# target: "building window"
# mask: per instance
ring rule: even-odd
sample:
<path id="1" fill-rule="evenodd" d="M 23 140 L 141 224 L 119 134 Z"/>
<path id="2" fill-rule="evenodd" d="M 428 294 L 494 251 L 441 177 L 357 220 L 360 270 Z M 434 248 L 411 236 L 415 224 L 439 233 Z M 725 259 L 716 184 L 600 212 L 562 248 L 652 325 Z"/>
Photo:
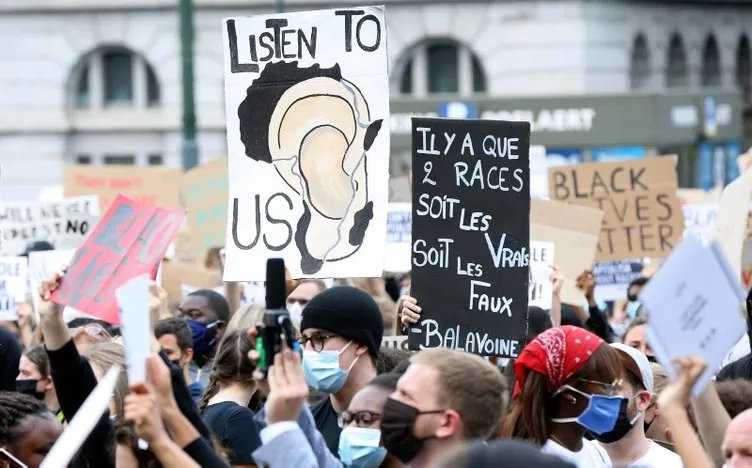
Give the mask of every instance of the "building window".
<path id="1" fill-rule="evenodd" d="M 127 107 L 142 108 L 158 106 L 161 99 L 160 83 L 155 71 L 141 55 L 124 48 L 100 48 L 84 56 L 72 75 L 71 102 L 75 108 L 99 110 L 109 107 Z"/>
<path id="2" fill-rule="evenodd" d="M 719 51 L 717 42 L 714 35 L 710 34 L 707 38 L 704 45 L 702 55 L 701 78 L 701 85 L 704 87 L 717 87 L 721 85 L 721 71 Z"/>
<path id="3" fill-rule="evenodd" d="M 136 157 L 133 155 L 103 155 L 103 164 L 108 165 L 135 165 L 136 161 Z"/>
<path id="4" fill-rule="evenodd" d="M 92 163 L 92 159 L 90 155 L 82 154 L 80 154 L 76 156 L 76 164 L 81 165 L 89 165 Z"/>
<path id="5" fill-rule="evenodd" d="M 749 38 L 745 35 L 742 35 L 739 41 L 736 53 L 736 83 L 743 91 L 746 97 L 748 97 L 752 83 L 752 54 L 750 50 Z"/>
<path id="6" fill-rule="evenodd" d="M 670 88 L 680 87 L 684 87 L 688 85 L 688 71 L 686 53 L 682 38 L 678 34 L 674 33 L 671 37 L 669 44 L 667 61 L 666 76 L 666 86 Z"/>
<path id="7" fill-rule="evenodd" d="M 650 77 L 650 65 L 648 44 L 643 34 L 638 34 L 633 41 L 630 64 L 630 80 L 632 89 L 640 89 L 648 86 Z"/>
<path id="8" fill-rule="evenodd" d="M 486 91 L 487 86 L 485 74 L 481 62 L 468 47 L 451 40 L 435 40 L 422 43 L 411 48 L 397 83 L 400 93 L 421 96 L 428 94 L 455 93 L 466 96 Z"/>
<path id="9" fill-rule="evenodd" d="M 159 166 L 163 165 L 163 156 L 160 154 L 149 154 L 147 158 L 147 164 L 150 166 Z"/>

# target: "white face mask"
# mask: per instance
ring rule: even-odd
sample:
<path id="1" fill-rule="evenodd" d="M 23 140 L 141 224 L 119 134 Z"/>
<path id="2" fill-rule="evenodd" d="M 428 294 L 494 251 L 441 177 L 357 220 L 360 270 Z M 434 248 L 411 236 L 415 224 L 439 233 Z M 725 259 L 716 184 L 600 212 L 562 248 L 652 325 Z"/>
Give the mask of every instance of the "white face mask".
<path id="1" fill-rule="evenodd" d="M 287 309 L 290 314 L 291 321 L 299 330 L 302 319 L 302 314 L 304 306 L 298 302 L 294 302 L 287 305 Z"/>

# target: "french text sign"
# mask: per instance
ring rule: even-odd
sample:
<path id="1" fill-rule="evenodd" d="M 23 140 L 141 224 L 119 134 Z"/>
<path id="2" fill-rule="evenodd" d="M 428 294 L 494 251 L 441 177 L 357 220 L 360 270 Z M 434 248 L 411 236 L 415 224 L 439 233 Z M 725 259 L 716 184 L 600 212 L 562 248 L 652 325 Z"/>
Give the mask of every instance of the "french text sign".
<path id="1" fill-rule="evenodd" d="M 389 82 L 387 74 L 387 32 L 383 6 L 358 8 L 299 12 L 222 20 L 225 55 L 225 94 L 229 164 L 229 200 L 224 281 L 264 281 L 266 262 L 269 257 L 282 257 L 293 278 L 381 277 L 386 239 L 386 215 L 388 199 L 389 125 Z"/>
<path id="2" fill-rule="evenodd" d="M 550 310 L 552 305 L 553 284 L 551 280 L 552 268 L 554 264 L 554 244 L 551 242 L 540 242 L 534 241 L 530 243 L 530 280 L 528 288 L 529 292 L 528 301 L 528 306 L 536 306 L 546 310 Z"/>
<path id="3" fill-rule="evenodd" d="M 666 257 L 682 237 L 684 229 L 684 219 L 677 195 L 677 179 L 674 160 L 668 157 L 650 158 L 609 163 L 592 163 L 549 168 L 549 191 L 551 199 L 600 209 L 605 213 L 599 241 L 596 259 L 600 261 L 647 257 Z"/>
<path id="4" fill-rule="evenodd" d="M 99 202 L 96 196 L 68 197 L 60 201 L 52 202 L 41 201 L 0 203 L 0 225 L 5 241 L 0 251 L 4 255 L 18 255 L 23 253 L 27 244 L 31 241 L 46 240 L 60 249 L 63 243 L 68 245 L 73 244 L 77 247 L 85 238 L 89 231 L 95 226 L 100 214 Z"/>
<path id="5" fill-rule="evenodd" d="M 592 271 L 596 279 L 595 297 L 599 301 L 607 301 L 624 300 L 627 298 L 628 286 L 632 281 L 641 277 L 643 268 L 643 262 L 640 258 L 631 260 L 624 260 L 599 262 L 593 265 Z"/>
<path id="6" fill-rule="evenodd" d="M 134 277 L 146 273 L 155 278 L 160 263 L 168 246 L 178 231 L 185 218 L 184 210 L 169 210 L 139 203 L 120 194 L 95 229 L 85 242 L 74 254 L 60 288 L 51 295 L 55 302 L 73 307 L 89 315 L 117 325 L 120 323 L 115 294 L 116 289 Z"/>
<path id="7" fill-rule="evenodd" d="M 176 209 L 180 207 L 179 192 L 179 184 L 181 173 L 180 169 L 154 166 L 148 167 L 124 166 L 91 166 L 75 165 L 66 167 L 64 171 L 64 192 L 66 197 L 86 195 L 99 195 L 101 213 L 106 211 L 121 192 L 133 200 L 148 205 Z"/>
<path id="8" fill-rule="evenodd" d="M 526 338 L 530 252 L 529 123 L 479 120 L 419 119 L 413 118 L 413 162 L 412 275 L 411 292 L 423 309 L 421 321 L 410 329 L 409 344 L 411 349 L 446 347 L 489 356 L 516 357 L 522 349 Z"/>
<path id="9" fill-rule="evenodd" d="M 384 257 L 384 271 L 391 273 L 405 273 L 411 271 L 411 248 L 412 210 L 411 203 L 390 203 L 387 216 L 387 240 L 386 251 Z"/>
<path id="10" fill-rule="evenodd" d="M 227 214 L 228 186 L 227 157 L 220 157 L 212 161 L 197 167 L 184 174 L 181 181 L 181 194 L 184 206 L 187 210 L 188 223 L 191 233 L 202 253 L 211 248 L 225 246 Z"/>
<path id="11" fill-rule="evenodd" d="M 26 297 L 27 273 L 28 264 L 26 257 L 0 257 L 0 320 L 17 320 L 16 304 L 24 301 Z"/>

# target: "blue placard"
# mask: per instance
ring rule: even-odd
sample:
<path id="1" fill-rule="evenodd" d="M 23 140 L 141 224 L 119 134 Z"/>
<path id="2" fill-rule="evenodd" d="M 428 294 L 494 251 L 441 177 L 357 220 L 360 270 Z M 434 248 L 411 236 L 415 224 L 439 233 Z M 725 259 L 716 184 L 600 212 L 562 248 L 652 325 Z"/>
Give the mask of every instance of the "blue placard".
<path id="1" fill-rule="evenodd" d="M 477 118 L 477 107 L 475 103 L 459 101 L 455 101 L 451 102 L 439 103 L 439 116 L 443 118 L 462 119 L 470 119 Z"/>
<path id="2" fill-rule="evenodd" d="M 638 146 L 627 146 L 623 147 L 610 147 L 592 148 L 591 151 L 592 160 L 599 162 L 610 162 L 624 160 L 630 160 L 641 159 L 646 156 L 646 151 L 644 147 Z"/>

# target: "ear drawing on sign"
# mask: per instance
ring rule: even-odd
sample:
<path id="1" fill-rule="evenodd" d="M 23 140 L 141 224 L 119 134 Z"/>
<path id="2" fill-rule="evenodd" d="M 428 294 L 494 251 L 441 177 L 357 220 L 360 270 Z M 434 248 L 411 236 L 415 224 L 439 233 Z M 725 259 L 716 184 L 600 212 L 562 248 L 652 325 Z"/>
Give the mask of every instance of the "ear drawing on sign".
<path id="1" fill-rule="evenodd" d="M 297 224 L 295 243 L 301 255 L 301 270 L 306 275 L 320 271 L 325 262 L 334 262 L 350 257 L 360 248 L 373 215 L 373 203 L 369 198 L 366 154 L 381 130 L 382 120 L 371 120 L 368 103 L 356 85 L 342 78 L 339 64 L 329 69 L 316 65 L 302 69 L 297 62 L 278 62 L 268 64 L 249 88 L 238 109 L 241 139 L 247 156 L 257 161 L 272 164 L 287 185 L 302 198 L 303 213 Z"/>

